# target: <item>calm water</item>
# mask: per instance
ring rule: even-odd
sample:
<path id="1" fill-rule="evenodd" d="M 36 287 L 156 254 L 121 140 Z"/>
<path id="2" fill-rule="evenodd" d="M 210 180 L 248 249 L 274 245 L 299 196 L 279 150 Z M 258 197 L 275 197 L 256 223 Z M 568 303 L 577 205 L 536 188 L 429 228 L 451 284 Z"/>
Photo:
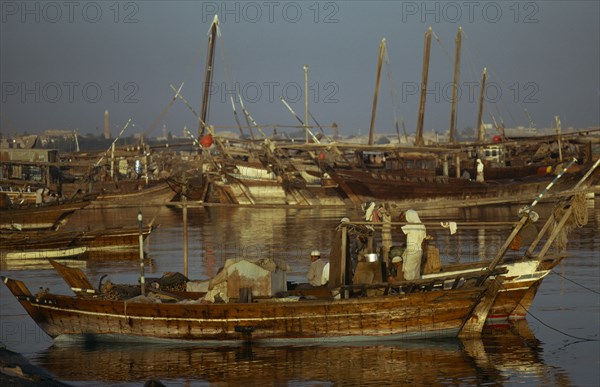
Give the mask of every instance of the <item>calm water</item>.
<path id="1" fill-rule="evenodd" d="M 4 286 L 0 284 L 0 339 L 9 349 L 20 352 L 61 380 L 74 385 L 139 386 L 152 377 L 174 386 L 236 385 L 309 386 L 417 384 L 438 385 L 525 385 L 600 386 L 600 236 L 600 200 L 589 201 L 589 223 L 585 228 L 574 230 L 570 237 L 569 256 L 544 281 L 526 320 L 511 325 L 488 327 L 481 339 L 401 342 L 393 345 L 329 346 L 251 346 L 211 348 L 177 344 L 146 344 L 84 343 L 61 340 L 53 342 L 36 326 Z M 358 218 L 359 212 L 340 209 L 271 209 L 212 207 L 189 210 L 189 278 L 206 279 L 214 275 L 227 258 L 242 256 L 250 258 L 266 256 L 283 258 L 292 266 L 287 280 L 301 280 L 308 268 L 308 252 L 316 248 L 328 253 L 333 229 L 341 217 Z M 183 255 L 182 210 L 165 208 L 142 208 L 145 223 L 154 218 L 159 227 L 146 240 L 146 276 L 157 277 L 168 271 L 183 271 Z M 428 229 L 446 262 L 465 262 L 483 256 L 490 258 L 509 232 L 508 227 L 459 228 L 458 234 L 452 236 L 445 230 L 434 227 Z M 139 271 L 136 254 L 129 259 L 84 261 L 70 263 L 82 268 L 95 284 L 104 273 L 115 283 L 137 282 Z M 1 274 L 23 280 L 35 292 L 41 285 L 59 293 L 71 294 L 57 274 L 42 263 L 35 266 L 2 262 Z M 100 228 L 136 224 L 137 208 L 113 210 L 89 210 L 78 213 L 67 223 L 67 228 Z M 514 221 L 517 207 L 496 207 L 457 214 L 422 217 L 424 222 L 456 221 Z M 550 207 L 538 207 L 543 219 L 548 215 Z"/>

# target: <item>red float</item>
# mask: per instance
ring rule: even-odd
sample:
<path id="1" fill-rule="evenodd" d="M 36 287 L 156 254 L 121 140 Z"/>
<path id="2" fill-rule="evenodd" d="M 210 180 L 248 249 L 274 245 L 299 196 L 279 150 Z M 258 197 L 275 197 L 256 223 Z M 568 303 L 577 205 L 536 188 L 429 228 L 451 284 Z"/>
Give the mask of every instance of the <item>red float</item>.
<path id="1" fill-rule="evenodd" d="M 200 139 L 200 143 L 202 147 L 207 148 L 209 148 L 213 143 L 213 138 L 211 134 L 207 134 Z"/>

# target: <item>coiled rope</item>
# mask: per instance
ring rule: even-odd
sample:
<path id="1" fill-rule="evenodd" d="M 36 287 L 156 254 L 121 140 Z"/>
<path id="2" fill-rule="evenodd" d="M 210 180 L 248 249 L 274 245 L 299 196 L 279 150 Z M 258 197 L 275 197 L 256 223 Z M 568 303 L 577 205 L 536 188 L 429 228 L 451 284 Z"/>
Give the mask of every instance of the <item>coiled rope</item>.
<path id="1" fill-rule="evenodd" d="M 568 235 L 574 227 L 581 228 L 588 224 L 588 213 L 586 201 L 584 194 L 578 194 L 573 197 L 570 205 L 572 213 L 568 220 L 565 222 L 564 226 L 555 240 L 555 246 L 559 251 L 563 251 L 566 249 L 568 241 Z M 561 219 L 567 209 L 562 205 L 558 205 L 554 210 L 554 219 Z M 550 235 L 559 222 L 556 222 L 550 227 L 548 231 Z"/>

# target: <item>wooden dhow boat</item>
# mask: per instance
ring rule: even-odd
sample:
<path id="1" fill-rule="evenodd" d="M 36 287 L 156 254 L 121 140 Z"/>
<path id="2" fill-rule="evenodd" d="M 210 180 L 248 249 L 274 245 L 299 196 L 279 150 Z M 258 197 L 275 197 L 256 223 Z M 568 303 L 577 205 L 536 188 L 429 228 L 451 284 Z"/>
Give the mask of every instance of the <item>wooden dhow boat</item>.
<path id="1" fill-rule="evenodd" d="M 516 239 L 521 240 L 521 232 L 532 223 L 531 210 L 542 198 L 548 190 L 544 190 L 534 201 L 531 206 L 525 207 L 520 220 L 515 225 L 510 234 L 491 261 L 482 261 L 459 264 L 442 265 L 437 272 L 423 273 L 422 278 L 429 279 L 444 276 L 459 276 L 463 274 L 472 275 L 479 271 L 487 271 L 491 268 L 500 268 L 504 269 L 503 279 L 496 298 L 487 317 L 487 323 L 496 323 L 510 319 L 524 319 L 543 280 L 567 255 L 565 251 L 560 251 L 554 254 L 547 254 L 557 240 L 566 238 L 568 224 L 587 217 L 581 214 L 586 211 L 585 194 L 569 194 L 558 200 L 551 214 L 541 228 L 533 238 L 523 254 L 509 257 L 505 255 Z M 570 192 L 578 192 L 591 184 L 599 177 L 597 168 L 600 164 L 598 159 Z M 560 175 L 546 188 L 549 189 L 559 179 Z M 452 286 L 452 282 L 445 285 Z M 538 250 L 542 241 L 544 242 Z"/>
<path id="2" fill-rule="evenodd" d="M 158 181 L 148 185 L 139 185 L 138 189 L 125 190 L 121 192 L 117 191 L 109 191 L 98 194 L 95 199 L 90 203 L 90 208 L 123 207 L 130 206 L 138 206 L 142 203 L 144 205 L 164 205 L 172 200 L 176 194 L 166 181 Z"/>
<path id="3" fill-rule="evenodd" d="M 19 208 L 4 208 L 1 210 L 0 223 L 0 229 L 22 230 L 45 229 L 58 229 L 61 225 L 65 224 L 70 216 L 76 211 L 89 205 L 90 201 L 72 201 L 60 203 L 49 203 L 38 206 L 31 206 Z"/>
<path id="4" fill-rule="evenodd" d="M 3 281 L 32 318 L 52 338 L 64 335 L 81 335 L 107 339 L 125 340 L 129 338 L 190 340 L 208 344 L 240 343 L 245 341 L 322 343 L 329 342 L 386 340 L 477 335 L 481 332 L 487 314 L 497 292 L 497 281 L 487 281 L 488 273 L 478 273 L 473 286 L 466 282 L 456 288 L 446 289 L 441 286 L 448 277 L 431 280 L 421 280 L 410 284 L 413 291 L 399 293 L 391 291 L 389 284 L 380 288 L 380 295 L 365 297 L 336 297 L 331 294 L 304 298 L 294 297 L 273 297 L 252 302 L 208 303 L 199 300 L 200 294 L 174 294 L 172 299 L 180 302 L 153 302 L 144 297 L 116 300 L 103 298 L 81 271 L 54 263 L 77 296 L 67 296 L 43 292 L 35 295 L 19 280 L 2 277 Z"/>
<path id="5" fill-rule="evenodd" d="M 136 258 L 139 247 L 139 229 L 135 227 L 117 227 L 105 229 L 86 231 L 62 231 L 58 230 L 24 231 L 0 230 L 0 257 L 4 260 L 14 260 L 61 258 L 81 256 L 97 258 L 122 258 L 129 255 Z M 150 224 L 143 227 L 141 231 L 143 240 L 149 235 L 156 226 Z"/>
<path id="6" fill-rule="evenodd" d="M 440 160 L 446 160 L 453 157 L 453 153 L 448 150 L 441 151 L 434 148 L 421 148 L 413 149 L 407 148 L 387 149 L 372 146 L 354 150 L 354 154 L 345 156 L 351 163 L 327 162 L 327 156 L 317 162 L 323 173 L 330 177 L 344 194 L 352 203 L 360 204 L 371 200 L 402 203 L 438 199 L 462 200 L 467 199 L 483 199 L 501 201 L 511 201 L 517 196 L 530 196 L 542 190 L 556 175 L 548 174 L 546 168 L 541 174 L 523 175 L 517 179 L 513 177 L 492 179 L 486 175 L 485 181 L 477 181 L 474 175 L 462 176 L 454 176 L 450 173 L 447 161 L 444 168 L 439 168 Z M 578 180 L 592 164 L 581 165 L 569 163 L 568 171 L 573 173 L 570 180 Z M 562 168 L 549 170 L 558 173 Z"/>
<path id="7" fill-rule="evenodd" d="M 69 258 L 77 257 L 86 253 L 88 248 L 84 246 L 78 246 L 74 247 L 68 247 L 49 249 L 2 252 L 2 258 L 8 260 L 40 259 Z"/>

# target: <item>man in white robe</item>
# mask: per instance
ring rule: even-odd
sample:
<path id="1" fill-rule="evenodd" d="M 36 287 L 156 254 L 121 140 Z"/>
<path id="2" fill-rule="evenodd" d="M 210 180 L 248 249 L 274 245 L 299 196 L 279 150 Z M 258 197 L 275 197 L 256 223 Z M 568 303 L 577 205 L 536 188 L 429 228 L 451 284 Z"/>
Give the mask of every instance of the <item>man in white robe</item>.
<path id="1" fill-rule="evenodd" d="M 314 250 L 311 254 L 311 259 L 312 263 L 307 274 L 307 279 L 309 284 L 315 287 L 321 286 L 327 284 L 329 277 L 329 269 L 328 260 L 321 258 L 320 252 L 318 250 Z"/>
<path id="2" fill-rule="evenodd" d="M 476 170 L 477 174 L 476 175 L 476 181 L 479 182 L 483 182 L 484 180 L 484 165 L 480 159 L 477 159 L 477 163 Z"/>
<path id="3" fill-rule="evenodd" d="M 423 253 L 422 247 L 422 243 L 426 236 L 426 228 L 421 222 L 417 212 L 414 210 L 407 210 L 405 216 L 406 220 L 408 224 L 401 228 L 407 238 L 406 250 L 404 252 L 402 256 L 403 265 L 402 269 L 405 280 L 412 280 L 420 278 L 420 273 L 421 261 Z"/>

